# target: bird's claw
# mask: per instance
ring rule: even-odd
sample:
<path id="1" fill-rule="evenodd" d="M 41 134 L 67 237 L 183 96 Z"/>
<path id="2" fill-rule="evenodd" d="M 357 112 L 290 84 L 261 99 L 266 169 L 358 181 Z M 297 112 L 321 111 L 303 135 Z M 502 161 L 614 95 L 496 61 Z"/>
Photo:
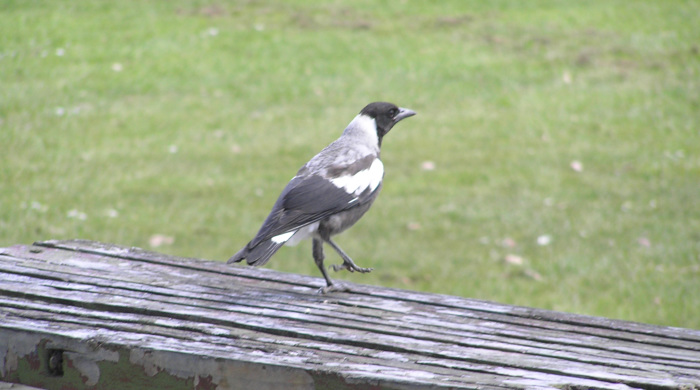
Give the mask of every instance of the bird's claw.
<path id="1" fill-rule="evenodd" d="M 360 267 L 353 263 L 344 262 L 343 264 L 337 265 L 332 265 L 331 268 L 336 272 L 343 270 L 347 270 L 350 272 L 354 272 L 356 271 L 360 273 L 366 273 L 370 272 L 374 269 L 372 268 L 366 268 Z"/>
<path id="2" fill-rule="evenodd" d="M 348 286 L 336 284 L 332 284 L 321 288 L 318 291 L 319 294 L 325 294 L 333 292 L 347 292 L 351 291 Z"/>

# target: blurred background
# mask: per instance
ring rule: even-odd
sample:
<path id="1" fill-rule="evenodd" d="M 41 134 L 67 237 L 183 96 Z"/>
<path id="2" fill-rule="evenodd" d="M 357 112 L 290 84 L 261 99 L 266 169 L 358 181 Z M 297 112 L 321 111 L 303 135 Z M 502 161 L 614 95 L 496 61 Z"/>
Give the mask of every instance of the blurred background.
<path id="1" fill-rule="evenodd" d="M 386 170 L 383 192 L 368 215 L 336 240 L 360 266 L 376 268 L 370 275 L 334 274 L 335 278 L 361 283 L 464 296 L 498 302 L 667 325 L 700 329 L 700 1 L 416 1 L 214 1 L 2 0 L 0 8 L 0 245 L 28 244 L 38 240 L 82 238 L 150 249 L 180 256 L 225 260 L 253 237 L 282 188 L 302 164 L 334 139 L 367 102 L 386 100 L 419 112 L 398 126 L 384 140 L 382 155 Z M 319 276 L 308 242 L 279 251 L 266 266 L 278 270 Z M 329 263 L 342 261 L 329 251 Z"/>

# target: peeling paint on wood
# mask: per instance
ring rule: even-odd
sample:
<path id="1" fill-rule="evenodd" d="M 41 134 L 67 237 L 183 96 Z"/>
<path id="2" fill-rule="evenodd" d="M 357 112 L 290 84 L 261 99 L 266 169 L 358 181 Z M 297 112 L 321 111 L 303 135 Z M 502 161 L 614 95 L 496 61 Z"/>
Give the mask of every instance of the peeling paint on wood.
<path id="1" fill-rule="evenodd" d="M 632 389 L 700 389 L 700 331 L 656 326 L 512 306 L 448 296 L 357 285 L 352 286 L 353 292 L 325 296 L 316 294 L 322 279 L 194 259 L 179 258 L 115 245 L 76 240 L 46 242 L 0 249 L 0 380 L 48 389 L 131 389 L 154 388 L 177 389 L 434 389 L 439 388 Z"/>

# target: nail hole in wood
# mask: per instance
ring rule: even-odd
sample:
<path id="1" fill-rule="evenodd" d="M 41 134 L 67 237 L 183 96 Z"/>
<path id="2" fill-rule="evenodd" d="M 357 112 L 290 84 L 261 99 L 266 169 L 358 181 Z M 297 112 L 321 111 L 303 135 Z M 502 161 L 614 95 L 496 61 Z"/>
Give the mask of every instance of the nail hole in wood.
<path id="1" fill-rule="evenodd" d="M 55 376 L 59 377 L 63 376 L 63 351 L 55 349 L 48 349 L 48 372 L 50 376 Z"/>

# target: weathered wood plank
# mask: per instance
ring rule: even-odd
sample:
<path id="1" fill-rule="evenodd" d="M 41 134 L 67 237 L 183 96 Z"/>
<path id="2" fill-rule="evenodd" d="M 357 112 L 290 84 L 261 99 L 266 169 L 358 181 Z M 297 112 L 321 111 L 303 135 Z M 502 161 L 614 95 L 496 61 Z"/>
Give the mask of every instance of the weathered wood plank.
<path id="1" fill-rule="evenodd" d="M 424 329 L 430 331 L 434 334 L 438 327 L 444 325 L 444 322 L 436 321 L 431 321 L 435 325 L 431 328 L 422 324 L 430 323 L 430 319 L 418 317 L 413 317 L 409 315 L 403 315 L 403 321 L 408 320 L 413 324 L 411 330 L 413 336 L 418 337 L 418 331 Z M 250 312 L 260 313 L 265 314 L 259 309 L 264 308 L 272 310 L 269 315 L 274 316 L 284 312 L 289 308 L 274 304 L 265 308 L 265 302 L 252 301 L 251 309 L 246 308 Z M 501 346 L 494 344 L 490 347 L 523 352 L 528 346 L 534 344 L 525 339 L 522 343 L 517 340 Z M 489 345 L 489 335 L 476 335 L 463 332 L 438 330 L 438 332 L 448 332 L 445 334 L 452 334 L 461 338 L 466 337 L 479 337 L 482 341 L 474 341 Z M 547 338 L 545 343 L 535 344 L 534 347 L 546 352 L 550 350 L 560 355 L 562 348 L 554 348 L 553 338 Z M 670 349 L 665 356 L 655 355 L 654 359 L 664 358 L 675 359 L 679 358 L 677 350 Z M 385 318 L 383 324 L 395 327 L 401 327 L 400 323 Z M 363 324 L 358 325 L 346 323 L 339 323 L 343 327 L 363 329 Z M 331 323 L 337 319 L 327 319 L 312 317 L 311 320 L 322 321 L 326 324 Z M 381 326 L 377 327 L 375 322 L 369 321 L 373 331 L 382 331 Z M 560 338 L 558 340 L 563 340 L 564 346 L 569 351 L 573 350 L 571 343 L 567 344 L 567 340 Z M 588 345 L 593 344 L 597 341 L 602 345 L 604 340 L 597 340 L 587 339 Z M 66 289 L 75 288 L 81 289 L 80 285 L 75 284 L 65 287 Z M 364 321 L 368 313 L 365 311 L 362 318 L 355 318 L 356 321 Z M 595 351 L 595 358 L 597 361 L 601 355 L 599 351 Z M 459 343 L 459 340 L 453 340 L 448 337 L 445 339 L 450 342 Z M 297 315 L 297 319 L 309 316 L 306 314 Z M 475 329 L 479 328 L 478 324 L 471 324 L 470 326 Z M 663 348 L 657 348 L 655 352 L 663 351 Z M 512 340 L 513 333 L 508 334 Z M 460 327 L 459 322 L 453 325 Z M 691 366 L 698 368 L 697 363 Z M 430 335 L 422 337 L 433 338 Z M 666 364 L 673 364 L 669 360 Z M 207 295 L 202 292 L 202 296 Z M 393 331 L 387 331 L 391 334 Z M 197 305 L 203 305 L 203 303 Z"/>
<path id="2" fill-rule="evenodd" d="M 320 361 L 328 362 L 337 361 L 337 356 L 328 356 L 340 353 L 344 354 L 342 358 L 344 365 L 335 365 L 343 371 L 347 365 L 358 365 L 357 370 L 361 370 L 363 366 L 371 367 L 375 369 L 380 368 L 384 371 L 390 371 L 403 370 L 408 372 L 414 377 L 437 377 L 434 368 L 431 373 L 421 371 L 421 366 L 412 364 L 410 359 L 403 355 L 396 355 L 392 357 L 402 357 L 396 360 L 384 360 L 385 355 L 392 355 L 384 353 L 379 356 L 383 359 L 373 357 L 376 351 L 359 348 L 347 347 L 339 347 L 332 345 L 324 345 L 319 343 L 314 347 L 311 343 L 302 347 L 312 346 L 311 350 L 316 350 L 319 355 L 326 355 L 316 358 Z M 266 344 L 268 348 L 271 342 L 279 345 L 278 354 L 283 349 L 296 350 L 291 354 L 297 357 L 305 353 L 297 351 L 301 346 L 295 339 L 277 338 L 273 340 L 260 340 L 261 343 Z M 480 376 L 488 378 L 488 376 L 478 372 L 484 370 L 485 366 L 463 364 L 462 369 L 466 371 L 474 371 L 470 376 L 471 381 Z M 441 361 L 428 358 L 424 358 L 420 365 L 432 365 L 440 367 Z M 177 329 L 167 332 L 167 336 L 171 338 L 179 337 L 180 330 L 179 325 Z M 205 342 L 209 345 L 226 345 L 226 343 L 217 343 L 211 339 L 199 339 L 196 341 Z M 105 328 L 122 331 L 129 331 L 125 328 L 111 329 L 114 325 L 105 324 Z M 530 372 L 522 370 L 521 375 L 526 378 L 534 375 Z M 259 350 L 261 345 L 252 345 L 247 346 L 252 351 Z M 537 374 L 533 377 L 539 378 L 546 377 L 546 375 Z M 63 321 L 63 318 L 54 318 L 50 321 Z M 134 329 L 130 331 L 147 332 L 143 329 Z M 216 350 L 210 350 L 210 354 L 216 354 Z M 149 329 L 147 333 L 154 334 L 153 330 Z M 189 338 L 185 331 L 182 336 Z M 238 341 L 236 347 L 242 347 Z M 514 377 L 510 380 L 517 380 L 519 377 Z M 592 384 L 597 382 L 590 381 L 587 383 Z M 550 375 L 550 379 L 557 377 Z M 447 376 L 442 380 L 448 380 Z M 213 338 L 220 336 L 216 334 Z"/>
<path id="3" fill-rule="evenodd" d="M 422 326 L 412 326 L 408 328 L 403 324 L 397 321 L 389 320 L 378 325 L 374 322 L 366 322 L 364 318 L 354 319 L 356 323 L 351 322 L 348 317 L 342 320 L 335 318 L 326 318 L 313 314 L 292 312 L 287 314 L 284 308 L 276 307 L 272 309 L 259 306 L 245 307 L 229 306 L 225 307 L 230 311 L 273 317 L 285 318 L 330 326 L 337 326 L 344 329 L 355 329 L 397 336 L 410 336 L 417 339 L 435 341 L 441 341 L 458 345 L 478 345 L 482 347 L 504 351 L 534 354 L 578 361 L 604 363 L 614 366 L 624 357 L 626 362 L 631 357 L 621 354 L 615 355 L 598 350 L 565 346 L 559 347 L 550 340 L 546 343 L 539 343 L 535 341 L 512 344 L 505 343 L 501 340 L 490 340 L 483 336 L 465 332 L 457 332 L 447 333 L 438 331 L 429 333 L 429 328 Z M 661 359 L 658 355 L 651 359 L 643 356 L 640 360 L 651 364 L 655 361 L 667 365 L 688 366 L 700 370 L 700 363 L 691 361 L 685 363 L 676 360 L 679 356 L 671 354 L 673 350 L 669 350 L 665 356 L 668 360 Z M 77 288 L 77 299 L 82 299 L 85 286 L 73 283 L 50 282 L 53 288 L 58 287 L 67 291 L 73 288 Z M 114 295 L 114 291 L 95 289 L 90 294 L 107 295 Z M 212 304 L 209 302 L 189 301 L 199 307 Z M 417 318 L 409 321 L 414 324 L 418 324 L 423 319 Z M 206 322 L 206 315 L 202 315 L 198 320 Z M 79 301 L 73 301 L 72 305 L 80 305 Z M 216 305 L 219 310 L 224 306 Z M 178 304 L 186 304 L 181 300 Z M 436 329 L 440 324 L 436 321 Z M 6 285 L 11 286 L 9 280 Z M 134 299 L 141 299 L 138 295 Z M 171 312 L 171 316 L 178 315 Z M 15 277 L 15 282 L 20 279 Z"/>
<path id="4" fill-rule="evenodd" d="M 353 292 L 323 296 L 315 293 L 321 279 L 260 269 L 227 266 L 221 263 L 173 257 L 136 249 L 83 241 L 66 241 L 0 249 L 0 359 L 5 354 L 1 379 L 14 378 L 19 370 L 7 364 L 13 334 L 36 342 L 24 356 L 36 355 L 41 367 L 41 354 L 51 350 L 72 350 L 66 359 L 87 359 L 92 370 L 110 372 L 113 380 L 125 379 L 124 372 L 141 370 L 147 373 L 133 380 L 142 384 L 161 374 L 158 380 L 191 388 L 215 383 L 221 388 L 234 388 L 231 377 L 211 373 L 214 368 L 241 376 L 240 384 L 254 388 L 255 376 L 244 376 L 240 371 L 260 373 L 264 367 L 275 367 L 275 375 L 288 375 L 305 388 L 363 388 L 370 384 L 387 388 L 659 388 L 700 388 L 700 331 L 655 326 L 504 305 L 474 300 L 352 284 Z M 134 353 L 164 356 L 188 364 L 189 369 L 162 367 L 148 371 L 142 360 L 130 358 Z M 87 389 L 91 378 L 77 369 L 68 380 L 48 379 L 27 384 L 75 383 L 77 377 Z M 93 343 L 118 352 L 107 361 L 84 346 Z M 282 383 L 263 375 L 271 388 Z"/>
<path id="5" fill-rule="evenodd" d="M 585 316 L 509 305 L 437 294 L 430 294 L 386 288 L 378 289 L 369 286 L 353 285 L 353 292 L 360 295 L 364 294 L 375 297 L 386 298 L 400 302 L 411 302 L 422 303 L 444 307 L 471 310 L 460 315 L 475 315 L 479 312 L 506 314 L 511 317 L 535 318 L 558 323 L 612 330 L 618 329 L 622 331 L 618 336 L 644 335 L 663 336 L 667 342 L 674 339 L 700 342 L 700 331 L 691 331 L 669 327 L 660 327 L 631 322 L 611 320 L 606 318 Z M 82 240 L 48 241 L 36 244 L 42 246 L 68 249 L 83 252 L 168 265 L 178 268 L 214 272 L 240 276 L 243 278 L 264 281 L 272 281 L 288 285 L 308 287 L 313 289 L 324 284 L 322 279 L 301 275 L 280 273 L 262 268 L 251 268 L 243 266 L 233 267 L 217 262 L 213 263 L 196 259 L 169 256 L 154 252 L 145 251 L 139 248 L 127 248 L 114 245 Z M 638 338 L 633 341 L 644 341 Z M 294 288 L 295 291 L 305 291 Z M 389 301 L 392 305 L 397 303 Z"/>
<path id="6" fill-rule="evenodd" d="M 42 390 L 37 388 L 23 385 L 22 384 L 18 384 L 5 382 L 0 382 L 0 390 Z"/>
<path id="7" fill-rule="evenodd" d="M 508 317 L 502 322 L 497 322 L 502 320 L 496 316 L 490 316 L 492 320 L 496 321 L 496 327 L 489 329 L 489 332 L 511 332 L 506 335 L 512 338 L 518 335 L 511 331 L 515 326 L 522 325 L 523 320 L 516 324 L 513 319 Z M 647 342 L 658 345 L 666 345 L 670 342 L 666 339 L 652 338 L 641 339 L 637 336 L 633 341 L 636 343 L 643 342 Z M 536 327 L 545 328 L 552 325 L 539 320 L 525 322 L 529 329 L 525 329 L 531 332 L 531 327 Z M 358 300 L 368 301 L 362 298 L 356 299 L 351 299 L 344 301 L 344 303 L 356 307 L 371 305 L 371 303 L 365 302 L 358 302 Z M 453 318 L 449 323 L 437 321 L 437 324 L 456 324 L 461 328 L 470 325 L 464 321 L 464 318 Z M 700 343 L 683 341 L 676 343 L 676 346 L 686 348 L 700 349 Z M 581 335 L 586 328 L 586 327 L 579 326 L 579 327 L 575 329 L 557 324 L 559 331 L 563 328 L 569 332 L 576 332 Z M 628 334 L 609 332 L 603 335 L 607 338 L 622 338 L 629 337 Z M 596 340 L 593 338 L 583 339 L 583 343 L 578 342 L 580 339 L 573 340 L 576 343 L 586 345 L 595 344 Z M 261 300 L 258 291 L 253 294 L 255 299 L 248 300 L 253 306 L 259 301 L 265 302 Z M 248 288 L 244 287 L 242 291 L 237 291 L 237 297 L 246 296 L 250 296 Z M 167 282 L 164 281 L 157 281 L 152 278 L 158 278 L 163 272 L 157 272 L 152 275 L 148 275 L 149 278 L 160 284 Z M 425 318 L 414 319 L 414 323 L 419 324 L 430 321 L 430 318 Z M 200 289 L 194 294 L 201 297 L 209 293 Z M 203 277 L 197 277 L 198 283 L 206 282 Z M 421 313 L 426 313 L 430 307 L 421 308 Z M 403 315 L 401 319 L 404 320 L 411 319 L 409 315 Z M 678 356 L 678 350 L 673 350 L 673 356 Z M 318 302 L 313 302 L 314 307 L 318 310 Z M 590 332 L 595 333 L 600 333 L 595 328 Z M 308 309 L 310 306 L 301 306 L 302 309 Z M 483 327 L 484 323 L 479 323 L 477 327 Z M 296 297 L 286 297 L 286 299 L 296 299 Z M 281 309 L 278 307 L 273 307 L 273 309 L 277 310 Z M 504 323 L 509 325 L 507 328 L 503 326 Z M 471 316 L 465 320 L 470 320 L 474 316 Z M 188 281 L 182 281 L 184 286 Z M 284 305 L 289 305 L 289 302 L 284 302 Z M 393 309 L 396 309 L 396 304 L 393 304 Z M 566 341 L 562 339 L 562 343 L 566 344 Z M 456 315 L 465 315 L 461 312 Z M 361 314 L 367 316 L 367 312 Z M 550 343 L 553 340 L 545 340 Z M 669 343 L 673 344 L 674 340 Z M 430 330 L 434 331 L 434 327 Z M 233 285 L 232 289 L 236 287 Z"/>
<path id="8" fill-rule="evenodd" d="M 387 379 L 390 372 L 397 373 L 399 379 L 407 375 L 412 378 L 426 378 L 439 379 L 435 372 L 425 372 L 419 369 L 429 364 L 439 368 L 443 363 L 438 360 L 425 359 L 420 362 L 418 367 L 412 367 L 410 356 L 403 356 L 399 359 L 386 359 L 386 354 L 380 355 L 380 359 L 371 359 L 372 354 L 365 353 L 365 357 L 359 360 L 348 356 L 348 348 L 339 351 L 344 354 L 341 359 L 334 357 L 323 348 L 319 348 L 320 354 L 326 356 L 314 357 L 318 364 L 328 365 L 328 362 L 337 362 L 328 366 L 339 370 L 344 374 L 348 366 L 352 366 L 355 373 L 360 373 L 369 369 L 369 373 L 379 370 L 383 371 L 383 376 Z M 502 369 L 512 375 L 500 375 L 498 380 L 516 382 L 520 380 L 528 381 L 528 378 L 540 380 L 544 378 L 551 380 L 570 381 L 576 378 L 566 378 L 520 370 L 510 370 Z M 269 364 L 279 363 L 290 354 L 281 350 L 287 347 L 294 349 L 298 347 L 297 342 L 285 343 L 285 339 L 264 340 L 269 350 L 269 343 L 274 342 L 282 347 L 271 351 L 279 355 L 272 360 L 264 360 L 267 356 L 263 357 L 253 356 L 252 360 Z M 465 371 L 472 371 L 469 375 L 469 382 L 484 384 L 495 385 L 489 375 L 479 372 L 488 368 L 484 366 L 463 364 L 460 368 Z M 235 352 L 231 346 L 226 343 L 215 343 L 210 340 L 196 340 L 200 342 L 204 342 L 209 356 L 216 356 L 222 352 L 218 347 L 225 346 L 225 356 L 232 357 Z M 300 353 L 292 353 L 293 360 L 283 360 L 284 364 L 295 365 L 302 356 L 308 364 L 311 358 L 308 351 Z M 619 388 L 614 386 L 610 387 L 606 384 L 593 381 L 584 381 L 576 380 L 583 385 L 594 386 L 602 388 Z M 188 342 L 180 342 L 177 347 L 179 351 L 187 351 Z M 253 354 L 260 349 L 253 346 L 248 352 L 239 352 L 243 354 Z M 154 348 L 161 350 L 167 349 L 162 340 Z M 455 378 L 442 377 L 443 383 L 454 382 Z M 64 332 L 73 324 L 69 321 L 69 325 L 63 325 L 59 328 Z M 101 341 L 108 338 L 104 330 L 100 334 Z M 145 333 L 150 335 L 150 339 L 154 339 L 152 332 L 145 332 L 139 329 L 137 333 Z M 168 340 L 176 338 L 175 334 L 168 334 Z M 196 353 L 202 353 L 201 346 L 197 346 Z M 118 337 L 126 339 L 131 339 L 121 333 Z M 56 319 L 47 322 L 54 323 Z M 240 344 L 235 346 L 240 348 Z"/>

